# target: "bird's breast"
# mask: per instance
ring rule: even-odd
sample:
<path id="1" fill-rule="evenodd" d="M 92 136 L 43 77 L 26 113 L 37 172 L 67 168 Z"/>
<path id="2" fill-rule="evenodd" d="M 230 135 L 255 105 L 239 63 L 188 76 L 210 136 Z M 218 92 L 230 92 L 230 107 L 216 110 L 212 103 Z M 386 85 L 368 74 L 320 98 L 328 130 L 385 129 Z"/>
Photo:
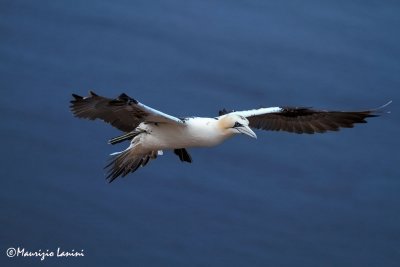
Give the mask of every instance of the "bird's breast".
<path id="1" fill-rule="evenodd" d="M 193 147 L 205 147 L 217 145 L 229 137 L 223 134 L 218 127 L 213 124 L 213 121 L 206 120 L 188 121 L 183 125 L 161 124 L 148 124 L 146 129 L 147 133 L 143 141 L 143 145 L 152 149 L 169 149 Z"/>

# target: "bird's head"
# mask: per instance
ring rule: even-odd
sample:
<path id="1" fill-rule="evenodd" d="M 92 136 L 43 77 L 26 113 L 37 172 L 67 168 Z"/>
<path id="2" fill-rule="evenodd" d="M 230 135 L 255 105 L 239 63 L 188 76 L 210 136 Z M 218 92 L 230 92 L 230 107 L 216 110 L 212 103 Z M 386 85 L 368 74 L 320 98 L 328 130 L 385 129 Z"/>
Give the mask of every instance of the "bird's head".
<path id="1" fill-rule="evenodd" d="M 249 126 L 249 122 L 247 118 L 238 114 L 236 114 L 230 113 L 232 114 L 227 114 L 220 117 L 219 124 L 219 125 L 225 133 L 233 135 L 236 134 L 245 134 L 253 138 L 257 138 L 257 135 L 253 132 Z"/>

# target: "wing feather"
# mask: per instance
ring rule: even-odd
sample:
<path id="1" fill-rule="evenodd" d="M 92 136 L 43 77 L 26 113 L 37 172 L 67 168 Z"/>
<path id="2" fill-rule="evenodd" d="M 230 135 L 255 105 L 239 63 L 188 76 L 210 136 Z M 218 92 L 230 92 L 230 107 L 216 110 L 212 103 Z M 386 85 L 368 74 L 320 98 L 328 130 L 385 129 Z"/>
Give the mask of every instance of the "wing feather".
<path id="1" fill-rule="evenodd" d="M 273 107 L 269 108 L 263 108 L 244 111 L 234 111 L 233 113 L 246 117 L 249 121 L 249 126 L 253 128 L 265 130 L 294 132 L 300 134 L 305 133 L 309 134 L 318 133 L 323 133 L 329 131 L 337 131 L 341 128 L 352 128 L 357 123 L 366 123 L 367 118 L 379 116 L 377 113 L 378 109 L 359 111 L 335 111 L 317 110 L 307 107 Z M 383 106 L 384 107 L 391 103 L 390 102 Z"/>
<path id="2" fill-rule="evenodd" d="M 90 90 L 89 96 L 85 97 L 73 94 L 74 99 L 70 101 L 70 108 L 73 114 L 77 117 L 92 120 L 100 119 L 108 123 L 122 131 L 127 132 L 133 131 L 140 123 L 144 121 L 164 123 L 172 123 L 183 124 L 182 120 L 154 109 L 143 104 L 123 93 L 114 99 L 104 97 L 98 95 L 91 91 Z"/>

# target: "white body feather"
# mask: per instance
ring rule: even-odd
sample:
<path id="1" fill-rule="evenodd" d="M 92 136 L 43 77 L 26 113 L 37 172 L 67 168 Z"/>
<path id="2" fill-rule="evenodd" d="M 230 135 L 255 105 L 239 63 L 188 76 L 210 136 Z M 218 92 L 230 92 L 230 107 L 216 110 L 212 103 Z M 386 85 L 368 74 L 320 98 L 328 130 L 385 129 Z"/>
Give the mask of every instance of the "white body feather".
<path id="1" fill-rule="evenodd" d="M 187 119 L 184 124 L 180 125 L 164 123 L 142 123 L 138 128 L 147 132 L 134 138 L 132 142 L 138 144 L 143 151 L 148 150 L 155 150 L 170 149 L 194 147 L 208 147 L 217 145 L 232 135 L 227 134 L 221 130 L 217 120 L 210 118 L 201 118 L 197 117 Z"/>

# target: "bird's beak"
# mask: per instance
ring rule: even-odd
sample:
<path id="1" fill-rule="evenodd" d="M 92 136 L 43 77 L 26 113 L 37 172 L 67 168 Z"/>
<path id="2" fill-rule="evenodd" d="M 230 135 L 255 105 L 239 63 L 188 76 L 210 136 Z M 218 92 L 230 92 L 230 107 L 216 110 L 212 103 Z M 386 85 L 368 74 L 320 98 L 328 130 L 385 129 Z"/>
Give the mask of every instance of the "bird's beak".
<path id="1" fill-rule="evenodd" d="M 254 132 L 249 126 L 239 126 L 241 127 L 236 127 L 236 128 L 240 133 L 245 134 L 253 138 L 256 138 L 257 140 L 257 136 Z"/>

